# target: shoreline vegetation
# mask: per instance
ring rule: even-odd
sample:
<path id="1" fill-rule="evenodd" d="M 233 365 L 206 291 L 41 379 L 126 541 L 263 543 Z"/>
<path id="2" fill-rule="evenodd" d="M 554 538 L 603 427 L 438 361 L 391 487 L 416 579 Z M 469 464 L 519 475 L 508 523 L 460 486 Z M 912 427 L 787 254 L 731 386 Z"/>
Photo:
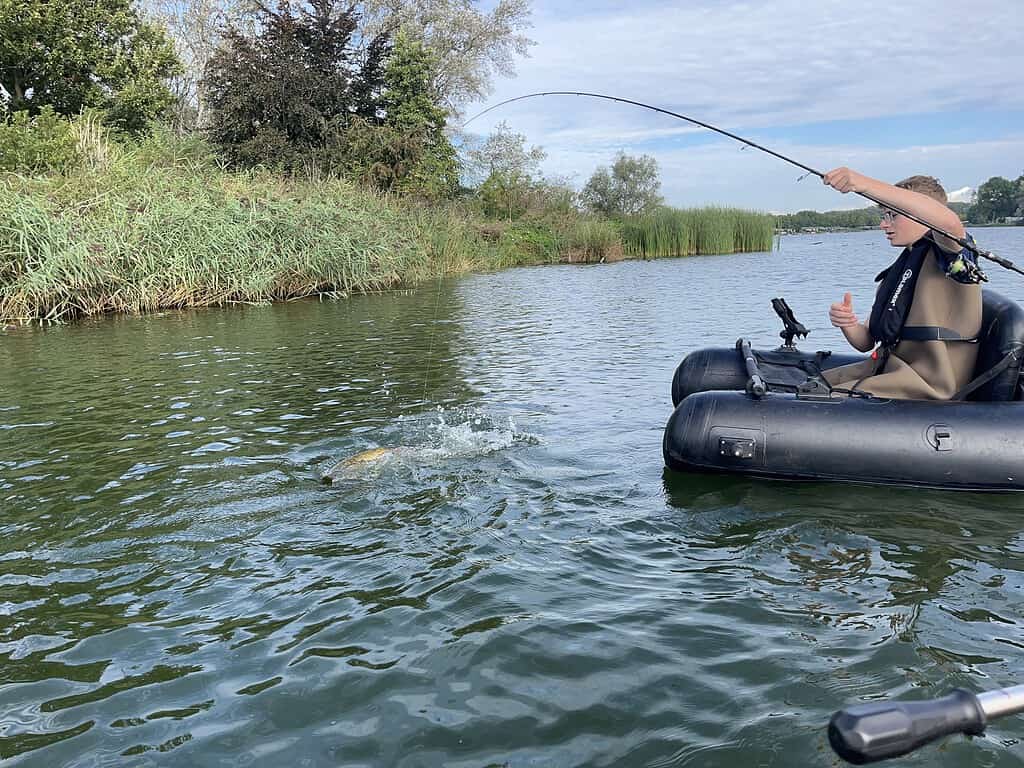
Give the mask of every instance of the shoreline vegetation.
<path id="1" fill-rule="evenodd" d="M 317 295 L 339 296 L 414 285 L 443 276 L 522 265 L 609 262 L 623 259 L 771 250 L 775 233 L 771 215 L 724 208 L 681 210 L 662 208 L 645 216 L 611 219 L 566 209 L 500 222 L 479 213 L 469 201 L 428 202 L 408 196 L 370 192 L 344 179 L 289 176 L 263 169 L 229 170 L 203 140 L 157 129 L 133 145 L 119 144 L 99 134 L 77 136 L 80 161 L 62 173 L 0 175 L 0 313 L 4 323 L 63 322 L 94 315 L 286 300 Z"/>
<path id="2" fill-rule="evenodd" d="M 806 210 L 793 214 L 778 214 L 773 217 L 778 235 L 805 234 L 817 234 L 833 232 L 846 232 L 878 229 L 879 223 L 879 211 L 876 205 L 856 209 L 821 212 Z M 967 227 L 974 228 L 984 227 L 1024 225 L 1024 217 L 1009 216 L 987 217 L 984 208 L 980 209 L 977 205 L 960 202 L 953 202 L 948 205 L 961 219 Z"/>
<path id="3" fill-rule="evenodd" d="M 487 9 L 443 0 L 397 0 L 392 3 L 284 0 L 274 4 L 141 0 L 28 0 L 0 10 L 6 43 L 0 47 L 0 323 L 66 322 L 87 316 L 270 301 L 405 288 L 439 277 L 520 265 L 596 262 L 771 250 L 780 232 L 875 227 L 877 208 L 779 216 L 724 207 L 679 210 L 664 206 L 657 160 L 619 151 L 610 166 L 599 166 L 581 189 L 567 179 L 543 175 L 544 151 L 501 122 L 486 136 L 464 132 L 452 118 L 493 91 L 492 76 L 513 74 L 513 60 L 527 52 L 531 1 L 501 2 Z M 996 176 L 979 186 L 970 216 L 985 223 L 1024 214 L 1024 175 L 1013 181 Z"/>

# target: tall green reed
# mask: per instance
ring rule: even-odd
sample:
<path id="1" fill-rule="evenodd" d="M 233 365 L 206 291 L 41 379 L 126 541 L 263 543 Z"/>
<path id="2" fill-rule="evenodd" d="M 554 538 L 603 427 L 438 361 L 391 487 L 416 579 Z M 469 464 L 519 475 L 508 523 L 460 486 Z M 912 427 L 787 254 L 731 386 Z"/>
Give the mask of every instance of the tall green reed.
<path id="1" fill-rule="evenodd" d="M 772 216 L 731 208 L 707 207 L 699 209 L 680 209 L 662 208 L 650 214 L 628 219 L 622 224 L 622 238 L 626 253 L 633 257 L 652 258 L 771 250 L 774 228 Z"/>

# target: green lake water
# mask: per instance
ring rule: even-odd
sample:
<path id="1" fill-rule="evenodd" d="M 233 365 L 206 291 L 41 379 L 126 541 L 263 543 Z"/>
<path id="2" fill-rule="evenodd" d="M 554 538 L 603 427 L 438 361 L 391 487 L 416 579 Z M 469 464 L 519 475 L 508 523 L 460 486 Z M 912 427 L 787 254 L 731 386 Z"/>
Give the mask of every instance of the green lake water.
<path id="1" fill-rule="evenodd" d="M 511 270 L 430 284 L 413 291 L 327 301 L 100 319 L 62 327 L 0 333 L 0 762 L 29 766 L 834 766 L 824 725 L 842 705 L 881 698 L 937 696 L 958 685 L 976 691 L 1024 683 L 1024 497 L 678 475 L 664 469 L 660 450 L 673 370 L 686 351 L 748 337 L 764 348 L 779 342 L 770 298 L 783 295 L 812 333 L 801 347 L 843 349 L 841 335 L 827 324 L 827 306 L 849 289 L 862 316 L 870 309 L 873 277 L 895 254 L 877 233 L 785 237 L 777 253 Z M 901 761 L 904 766 L 1015 766 L 1024 763 L 1024 719 L 1010 717 L 972 741 L 957 737 Z M 1024 263 L 1024 228 L 978 230 L 980 244 Z M 379 446 L 399 450 L 351 469 L 332 487 L 318 481 L 336 461 Z M 1024 301 L 1024 280 L 991 265 L 992 287 Z"/>

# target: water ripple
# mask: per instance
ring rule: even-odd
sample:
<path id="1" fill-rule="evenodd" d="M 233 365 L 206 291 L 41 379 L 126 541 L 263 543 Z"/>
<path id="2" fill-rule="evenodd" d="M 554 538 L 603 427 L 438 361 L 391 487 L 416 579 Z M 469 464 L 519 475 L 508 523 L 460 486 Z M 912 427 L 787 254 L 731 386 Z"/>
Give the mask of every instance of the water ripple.
<path id="1" fill-rule="evenodd" d="M 509 271 L 430 286 L 430 290 L 267 307 L 118 318 L 2 337 L 0 397 L 0 758 L 23 765 L 294 764 L 362 766 L 744 766 L 833 765 L 823 729 L 831 712 L 849 702 L 1020 684 L 1024 540 L 1017 497 L 756 482 L 666 473 L 659 453 L 672 369 L 686 348 L 731 342 L 740 331 L 776 338 L 764 316 L 770 298 L 782 291 L 822 345 L 836 345 L 815 281 L 752 284 L 744 275 L 767 273 L 782 256 L 816 270 L 870 286 L 874 248 L 868 235 L 848 235 L 831 251 L 784 240 L 784 253 Z M 996 723 L 987 737 L 922 751 L 908 765 L 1016 765 L 1022 757 L 1019 722 Z M 331 486 L 319 482 L 335 463 L 376 448 L 388 458 L 356 467 Z"/>

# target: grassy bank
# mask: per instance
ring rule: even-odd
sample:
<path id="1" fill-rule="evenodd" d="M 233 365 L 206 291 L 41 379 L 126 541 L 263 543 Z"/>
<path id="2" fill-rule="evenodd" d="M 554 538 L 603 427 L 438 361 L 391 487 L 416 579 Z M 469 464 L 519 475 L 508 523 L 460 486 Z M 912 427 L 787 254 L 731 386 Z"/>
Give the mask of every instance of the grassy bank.
<path id="1" fill-rule="evenodd" d="M 468 205 L 429 206 L 368 193 L 338 179 L 285 179 L 267 172 L 230 172 L 221 167 L 205 144 L 159 134 L 132 148 L 109 143 L 101 136 L 79 136 L 79 153 L 87 159 L 61 175 L 0 175 L 0 319 L 7 321 L 61 321 L 87 315 L 288 299 L 317 294 L 371 291 L 420 282 L 441 275 L 527 264 L 616 260 L 625 254 L 643 257 L 771 248 L 771 217 L 722 211 L 681 212 L 623 224 L 580 216 L 540 217 L 509 223 L 486 221 Z M 670 222 L 696 222 L 691 229 Z"/>
<path id="2" fill-rule="evenodd" d="M 6 175 L 0 183 L 0 209 L 9 212 L 0 223 L 0 318 L 57 320 L 105 312 L 138 312 L 167 307 L 198 306 L 292 298 L 327 291 L 365 291 L 421 280 L 439 272 L 477 267 L 475 254 L 491 251 L 488 241 L 465 222 L 428 209 L 400 207 L 336 179 L 313 182 L 284 180 L 264 172 L 228 173 L 199 146 L 170 144 L 164 147 L 142 146 L 64 175 L 29 177 Z"/>

